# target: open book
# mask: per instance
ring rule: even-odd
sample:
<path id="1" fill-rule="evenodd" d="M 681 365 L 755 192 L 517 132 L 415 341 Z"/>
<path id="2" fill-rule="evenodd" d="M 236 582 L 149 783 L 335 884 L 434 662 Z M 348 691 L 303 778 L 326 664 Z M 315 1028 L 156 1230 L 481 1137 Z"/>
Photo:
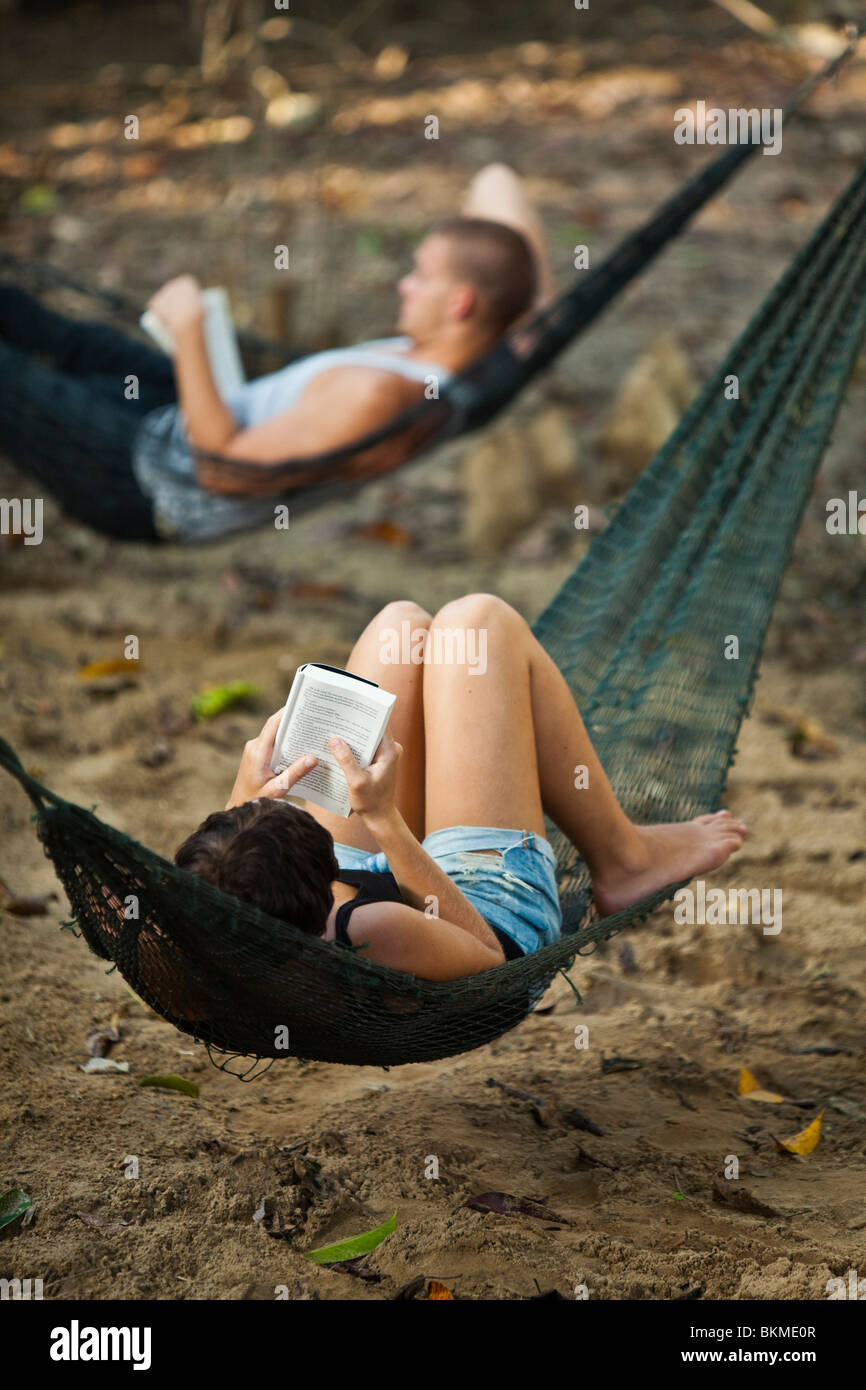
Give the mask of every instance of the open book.
<path id="1" fill-rule="evenodd" d="M 359 765 L 366 767 L 373 759 L 388 723 L 396 698 L 372 681 L 337 668 L 317 663 L 305 663 L 297 669 L 275 741 L 271 769 L 277 775 L 302 754 L 315 754 L 319 760 L 316 766 L 298 782 L 289 794 L 291 800 L 307 799 L 339 816 L 349 816 L 350 798 L 343 772 L 326 742 L 333 734 L 341 737 L 351 749 Z"/>
<path id="2" fill-rule="evenodd" d="M 204 311 L 204 335 L 212 373 L 219 393 L 224 398 L 242 387 L 246 382 L 228 296 L 225 288 L 213 287 L 202 291 Z M 141 315 L 140 325 L 166 353 L 173 356 L 174 348 L 171 333 L 152 311 L 148 310 Z"/>

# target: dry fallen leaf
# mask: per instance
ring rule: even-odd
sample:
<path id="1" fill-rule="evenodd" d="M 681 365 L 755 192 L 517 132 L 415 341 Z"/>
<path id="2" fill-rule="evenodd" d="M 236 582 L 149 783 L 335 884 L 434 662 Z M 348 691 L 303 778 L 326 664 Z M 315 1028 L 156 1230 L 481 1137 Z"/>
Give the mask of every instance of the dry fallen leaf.
<path id="1" fill-rule="evenodd" d="M 543 1097 L 536 1096 L 510 1084 L 503 1083 L 491 1077 L 486 1082 L 487 1087 L 497 1087 L 513 1098 L 530 1103 L 533 1116 L 537 1124 L 543 1128 L 551 1128 L 555 1107 Z"/>
<path id="2" fill-rule="evenodd" d="M 812 1152 L 820 1141 L 822 1120 L 824 1110 L 822 1109 L 818 1116 L 803 1130 L 793 1137 L 786 1140 L 776 1140 L 777 1145 L 791 1154 L 806 1155 Z"/>
<path id="3" fill-rule="evenodd" d="M 485 1192 L 472 1197 L 462 1204 L 464 1207 L 486 1213 L 492 1213 L 508 1216 L 524 1216 L 564 1225 L 573 1224 L 569 1219 L 547 1209 L 545 1202 L 501 1192 Z"/>
<path id="4" fill-rule="evenodd" d="M 826 735 L 819 721 L 804 715 L 785 732 L 791 752 L 796 757 L 811 759 L 837 756 L 839 751 L 838 744 Z"/>
<path id="5" fill-rule="evenodd" d="M 4 882 L 0 879 L 0 911 L 5 911 L 13 915 L 23 917 L 44 916 L 50 911 L 50 903 L 57 900 L 57 895 L 54 891 L 42 895 L 26 896 L 20 896 L 11 891 Z"/>
<path id="6" fill-rule="evenodd" d="M 643 1068 L 644 1062 L 638 1059 L 617 1056 L 607 1057 L 603 1054 L 601 1060 L 601 1069 L 603 1076 L 618 1072 L 635 1070 Z"/>
<path id="7" fill-rule="evenodd" d="M 129 1227 L 129 1223 L 93 1213 L 80 1212 L 76 1213 L 82 1221 L 89 1225 L 99 1228 L 107 1234 L 118 1234 Z"/>
<path id="8" fill-rule="evenodd" d="M 133 678 L 139 674 L 140 662 L 136 659 L 117 658 L 100 661 L 96 661 L 79 668 L 77 675 L 78 680 L 85 682 L 96 680 L 108 676 L 121 675 Z"/>
<path id="9" fill-rule="evenodd" d="M 354 534 L 358 539 L 375 541 L 407 550 L 412 546 L 413 540 L 411 532 L 405 527 L 398 523 L 387 520 L 380 520 L 363 524 L 356 528 Z"/>
<path id="10" fill-rule="evenodd" d="M 382 1275 L 364 1263 L 360 1257 L 359 1259 L 332 1263 L 327 1266 L 330 1270 L 344 1272 L 365 1282 L 378 1283 L 382 1282 Z M 292 1236 L 296 1228 L 292 1228 Z"/>
<path id="11" fill-rule="evenodd" d="M 394 1300 L 412 1301 L 419 1297 L 424 1289 L 427 1281 L 423 1275 L 417 1275 L 410 1281 L 399 1288 L 397 1292 L 393 1296 Z"/>
<path id="12" fill-rule="evenodd" d="M 321 582 L 306 580 L 299 580 L 292 584 L 288 591 L 291 597 L 302 599 L 322 599 L 326 600 L 343 596 L 346 592 L 345 587 L 339 583 Z"/>
<path id="13" fill-rule="evenodd" d="M 739 1080 L 739 1094 L 745 1099 L 775 1104 L 783 1102 L 785 1098 L 780 1094 L 763 1090 L 753 1075 L 745 1068 L 741 1068 Z"/>
<path id="14" fill-rule="evenodd" d="M 427 1300 L 454 1300 L 454 1296 L 450 1290 L 443 1284 L 436 1280 L 431 1279 L 429 1285 L 427 1296 Z"/>
<path id="15" fill-rule="evenodd" d="M 110 1050 L 112 1045 L 120 1039 L 120 1035 L 114 1024 L 92 1028 L 86 1035 L 84 1044 L 86 1052 L 92 1057 L 105 1057 Z"/>

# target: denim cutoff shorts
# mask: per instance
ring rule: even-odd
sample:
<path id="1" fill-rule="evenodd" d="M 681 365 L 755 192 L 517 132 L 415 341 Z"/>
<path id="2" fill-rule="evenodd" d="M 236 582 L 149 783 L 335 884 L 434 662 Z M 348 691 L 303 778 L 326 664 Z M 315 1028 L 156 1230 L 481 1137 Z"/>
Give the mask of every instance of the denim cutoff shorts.
<path id="1" fill-rule="evenodd" d="M 506 942 L 502 942 L 507 957 L 528 954 L 559 939 L 562 917 L 555 874 L 555 856 L 549 840 L 533 832 L 481 826 L 442 827 L 423 838 L 422 846 L 502 939 L 503 934 L 516 949 L 509 951 Z M 340 868 L 387 872 L 391 870 L 384 852 L 372 853 L 336 842 L 333 849 Z M 475 853 L 479 850 L 492 850 L 496 853 Z"/>

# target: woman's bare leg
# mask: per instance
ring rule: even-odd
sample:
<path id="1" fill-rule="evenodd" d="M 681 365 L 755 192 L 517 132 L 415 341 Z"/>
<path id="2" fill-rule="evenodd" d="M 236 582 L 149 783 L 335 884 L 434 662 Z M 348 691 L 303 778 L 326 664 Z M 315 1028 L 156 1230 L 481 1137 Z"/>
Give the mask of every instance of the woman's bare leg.
<path id="1" fill-rule="evenodd" d="M 554 296 L 555 290 L 546 240 L 542 225 L 535 210 L 527 197 L 519 177 L 511 168 L 501 162 L 485 166 L 473 179 L 461 209 L 462 216 L 486 218 L 513 227 L 525 236 L 535 254 L 538 269 L 539 285 L 534 308 L 538 308 Z"/>
<path id="2" fill-rule="evenodd" d="M 531 698 L 530 675 L 525 644 L 517 639 L 521 617 L 505 603 L 490 594 L 472 594 L 445 605 L 431 622 L 424 674 L 424 711 L 426 746 L 426 833 L 457 824 L 518 828 L 545 834 Z M 467 661 L 456 661 L 461 639 L 466 642 Z M 481 646 L 473 651 L 471 638 L 477 634 Z"/>
<path id="3" fill-rule="evenodd" d="M 425 667 L 424 708 L 427 745 L 427 831 L 452 824 L 480 824 L 544 831 L 541 807 L 580 851 L 591 874 L 596 902 L 604 913 L 615 911 L 668 884 L 717 867 L 742 843 L 746 827 L 723 812 L 678 824 L 635 827 L 619 804 L 595 752 L 567 684 L 522 617 L 496 596 L 470 595 L 440 610 L 431 624 L 428 655 L 435 655 L 436 628 L 456 628 L 461 622 L 486 634 L 487 669 L 485 675 L 469 675 L 469 666 L 431 662 Z M 575 769 L 587 768 L 586 787 L 575 788 Z"/>
<path id="4" fill-rule="evenodd" d="M 406 600 L 389 603 L 372 619 L 355 644 L 345 669 L 375 681 L 397 697 L 389 724 L 393 737 L 403 748 L 396 785 L 395 802 L 405 821 L 419 840 L 424 837 L 425 740 L 423 714 L 423 664 L 415 660 L 396 664 L 382 660 L 386 631 L 401 633 L 401 625 L 407 622 L 410 635 L 419 634 L 413 641 L 419 646 L 433 619 L 428 612 L 413 602 Z M 330 832 L 335 841 L 375 853 L 381 847 L 359 817 L 344 818 L 333 814 L 311 802 L 305 802 L 305 809 Z"/>

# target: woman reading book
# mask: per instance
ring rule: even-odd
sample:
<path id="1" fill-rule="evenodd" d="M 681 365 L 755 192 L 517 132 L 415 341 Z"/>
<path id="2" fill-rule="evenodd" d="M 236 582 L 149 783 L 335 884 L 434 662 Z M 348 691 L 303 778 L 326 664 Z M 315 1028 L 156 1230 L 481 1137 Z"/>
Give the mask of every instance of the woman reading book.
<path id="1" fill-rule="evenodd" d="M 388 604 L 355 643 L 347 669 L 397 694 L 389 727 L 370 766 L 361 769 L 347 745 L 328 741 L 349 785 L 352 814 L 343 819 L 308 801 L 303 807 L 281 801 L 317 760 L 302 756 L 276 778 L 270 767 L 281 710 L 269 719 L 258 738 L 247 744 L 227 810 L 212 814 L 177 851 L 176 862 L 219 888 L 301 928 L 394 968 L 431 980 L 448 980 L 481 972 L 554 941 L 562 925 L 551 845 L 545 837 L 544 811 L 572 841 L 588 865 L 598 912 L 608 915 L 663 887 L 718 868 L 743 842 L 747 828 L 724 810 L 680 823 L 636 827 L 621 810 L 564 678 L 517 611 L 492 594 L 479 593 L 448 603 L 434 617 L 411 601 Z M 486 634 L 486 666 L 480 675 L 464 661 L 433 659 L 436 652 L 467 653 L 470 642 L 436 643 L 436 628 Z M 384 638 L 407 620 L 422 661 L 383 662 Z"/>

